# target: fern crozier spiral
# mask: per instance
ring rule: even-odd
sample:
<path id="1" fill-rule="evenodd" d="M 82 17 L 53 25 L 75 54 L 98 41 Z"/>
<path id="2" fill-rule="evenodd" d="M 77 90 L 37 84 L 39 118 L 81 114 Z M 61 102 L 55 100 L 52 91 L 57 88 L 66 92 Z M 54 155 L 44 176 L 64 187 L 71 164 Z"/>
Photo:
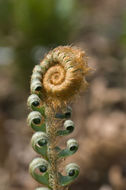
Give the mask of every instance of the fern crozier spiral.
<path id="1" fill-rule="evenodd" d="M 40 64 L 41 67 L 43 72 L 42 83 L 43 88 L 42 91 L 47 102 L 52 102 L 56 105 L 58 105 L 62 103 L 66 103 L 72 99 L 81 89 L 85 89 L 87 87 L 87 83 L 85 79 L 85 75 L 89 72 L 90 69 L 87 64 L 87 59 L 85 55 L 85 52 L 75 48 L 76 47 L 64 46 L 58 46 L 60 47 L 56 48 L 50 52 L 49 53 L 43 60 Z"/>

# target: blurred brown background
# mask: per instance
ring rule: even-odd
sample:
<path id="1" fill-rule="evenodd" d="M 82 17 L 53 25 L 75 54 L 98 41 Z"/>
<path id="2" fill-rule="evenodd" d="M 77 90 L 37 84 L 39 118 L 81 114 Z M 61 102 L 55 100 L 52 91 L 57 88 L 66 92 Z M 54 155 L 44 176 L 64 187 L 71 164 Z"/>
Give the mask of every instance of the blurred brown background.
<path id="1" fill-rule="evenodd" d="M 29 85 L 30 77 L 34 65 L 38 63 L 49 50 L 59 45 L 75 45 L 85 50 L 89 58 L 89 65 L 95 68 L 95 72 L 87 78 L 90 84 L 88 91 L 80 96 L 79 100 L 73 104 L 73 119 L 76 125 L 75 130 L 71 136 L 76 138 L 79 142 L 80 146 L 79 151 L 73 156 L 68 158 L 66 162 L 75 162 L 81 165 L 81 172 L 79 177 L 69 190 L 126 190 L 126 87 L 126 19 L 126 0 L 29 0 L 0 0 L 0 190 L 33 190 L 40 185 L 33 180 L 28 172 L 28 164 L 36 154 L 31 148 L 30 141 L 33 131 L 26 125 L 26 120 L 28 112 L 26 105 L 27 98 L 29 94 Z"/>

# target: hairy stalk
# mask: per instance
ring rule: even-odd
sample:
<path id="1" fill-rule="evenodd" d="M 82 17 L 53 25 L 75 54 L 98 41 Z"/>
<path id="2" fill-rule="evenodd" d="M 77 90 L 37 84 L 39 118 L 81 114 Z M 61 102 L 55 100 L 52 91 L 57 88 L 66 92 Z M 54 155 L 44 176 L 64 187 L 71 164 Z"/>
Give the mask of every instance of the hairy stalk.
<path id="1" fill-rule="evenodd" d="M 32 128 L 35 132 L 32 137 L 31 143 L 33 148 L 41 157 L 36 158 L 31 162 L 29 166 L 29 170 L 33 178 L 40 183 L 48 187 L 37 188 L 36 190 L 67 190 L 70 183 L 74 181 L 79 174 L 79 167 L 76 163 L 71 163 L 66 166 L 66 176 L 62 175 L 59 171 L 59 163 L 65 158 L 72 155 L 76 152 L 78 148 L 78 144 L 76 140 L 72 138 L 67 141 L 67 146 L 64 150 L 58 147 L 57 140 L 66 135 L 69 135 L 74 129 L 74 122 L 70 120 L 71 114 L 71 109 L 68 105 L 80 91 L 85 90 L 87 86 L 87 81 L 86 83 L 85 77 L 91 69 L 87 64 L 87 59 L 84 52 L 74 47 L 66 46 L 60 46 L 47 54 L 43 60 L 41 61 L 40 65 L 35 66 L 31 79 L 31 94 L 28 99 L 28 105 L 32 110 L 28 117 L 28 123 Z M 61 129 L 61 125 L 63 125 L 63 129 Z"/>
<path id="2" fill-rule="evenodd" d="M 57 166 L 57 154 L 55 149 L 56 145 L 56 136 L 57 138 L 56 131 L 57 133 L 56 123 L 54 117 L 55 119 L 55 115 L 53 111 L 50 107 L 46 107 L 46 131 L 49 141 L 48 139 L 48 144 L 47 153 L 50 165 L 49 172 L 49 183 L 53 190 L 58 190 L 58 186 L 59 186 L 58 181 L 58 177 L 57 173 L 58 175 Z"/>

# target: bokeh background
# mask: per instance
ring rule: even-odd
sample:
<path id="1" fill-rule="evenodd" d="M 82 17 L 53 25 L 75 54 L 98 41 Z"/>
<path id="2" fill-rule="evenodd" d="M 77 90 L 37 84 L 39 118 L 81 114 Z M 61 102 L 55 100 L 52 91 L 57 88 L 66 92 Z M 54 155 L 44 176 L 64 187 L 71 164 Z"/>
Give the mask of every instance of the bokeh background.
<path id="1" fill-rule="evenodd" d="M 28 172 L 28 164 L 36 155 L 30 146 L 30 141 L 33 131 L 27 126 L 26 121 L 28 111 L 26 103 L 29 92 L 30 75 L 35 64 L 37 64 L 49 50 L 59 45 L 75 45 L 85 50 L 88 57 L 88 62 L 95 70 L 87 79 L 90 85 L 86 92 L 81 95 L 78 101 L 72 105 L 73 111 L 72 119 L 74 120 L 76 126 L 75 130 L 71 136 L 76 138 L 79 142 L 80 146 L 79 151 L 73 156 L 67 159 L 67 162 L 75 162 L 79 164 L 81 168 L 81 172 L 79 177 L 69 190 L 126 190 L 126 1 L 124 0 L 17 0 L 0 0 L 0 190 L 33 190 L 40 185 L 33 180 Z M 66 145 L 63 139 L 64 146 Z"/>

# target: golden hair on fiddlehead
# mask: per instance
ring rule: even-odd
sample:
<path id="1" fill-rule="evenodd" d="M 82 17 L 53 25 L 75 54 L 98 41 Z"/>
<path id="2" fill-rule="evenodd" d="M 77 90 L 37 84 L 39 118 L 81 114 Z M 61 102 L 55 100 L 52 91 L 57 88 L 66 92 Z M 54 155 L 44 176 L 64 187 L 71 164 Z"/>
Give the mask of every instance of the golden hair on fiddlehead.
<path id="1" fill-rule="evenodd" d="M 49 54 L 44 58 L 40 64 L 42 68 L 43 72 L 42 83 L 42 93 L 45 101 L 49 103 L 49 102 L 54 104 L 54 106 L 62 105 L 60 104 L 62 103 L 68 103 L 78 92 L 87 87 L 87 83 L 85 79 L 85 77 L 88 73 L 90 69 L 87 64 L 87 58 L 84 51 L 81 50 L 74 47 L 66 46 L 60 46 L 49 52 Z"/>

